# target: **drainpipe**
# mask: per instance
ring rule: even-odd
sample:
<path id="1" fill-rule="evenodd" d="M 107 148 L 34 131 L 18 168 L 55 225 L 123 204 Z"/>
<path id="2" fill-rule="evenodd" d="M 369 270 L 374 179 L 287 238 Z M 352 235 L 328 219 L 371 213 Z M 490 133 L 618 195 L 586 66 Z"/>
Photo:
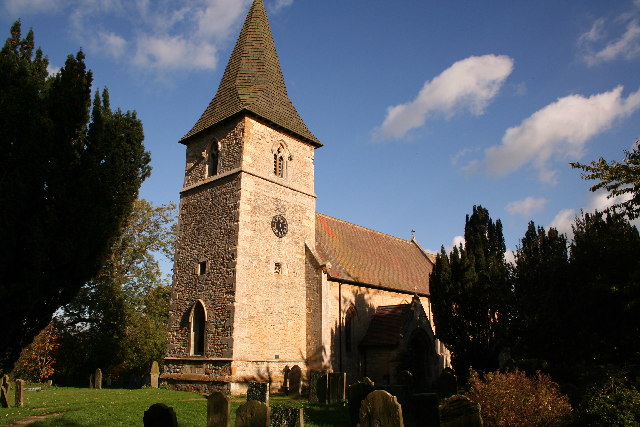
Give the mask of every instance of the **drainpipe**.
<path id="1" fill-rule="evenodd" d="M 339 344 L 339 367 L 340 371 L 338 372 L 343 372 L 343 364 L 342 335 L 342 331 L 343 327 L 342 322 L 343 322 L 342 317 L 342 282 L 339 282 L 339 314 L 338 312 L 339 324 L 338 338 Z"/>

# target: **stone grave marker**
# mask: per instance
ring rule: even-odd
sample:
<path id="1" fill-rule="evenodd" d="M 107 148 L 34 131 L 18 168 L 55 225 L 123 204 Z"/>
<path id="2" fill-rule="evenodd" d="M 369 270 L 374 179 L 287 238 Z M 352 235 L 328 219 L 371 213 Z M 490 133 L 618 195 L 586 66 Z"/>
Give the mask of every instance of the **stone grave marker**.
<path id="1" fill-rule="evenodd" d="M 456 395 L 447 399 L 441 404 L 439 409 L 440 413 L 440 427 L 482 427 L 483 425 L 482 419 L 480 413 L 480 405 L 470 400 L 466 397 L 461 395 Z"/>
<path id="2" fill-rule="evenodd" d="M 177 419 L 174 409 L 162 403 L 157 403 L 150 406 L 148 410 L 144 412 L 143 421 L 143 425 L 146 427 L 178 427 Z"/>
<path id="3" fill-rule="evenodd" d="M 294 365 L 291 369 L 288 375 L 288 395 L 299 396 L 301 393 L 302 377 L 302 373 L 301 369 L 298 365 Z"/>
<path id="4" fill-rule="evenodd" d="M 449 370 L 450 369 L 445 369 L 440 375 L 437 380 L 436 385 L 437 391 L 440 398 L 447 398 L 457 394 L 457 379 L 454 373 Z"/>
<path id="5" fill-rule="evenodd" d="M 309 373 L 309 396 L 308 398 L 310 403 L 326 403 L 326 391 L 327 387 L 326 383 L 328 377 L 321 371 L 314 370 Z M 323 378 L 324 380 L 324 391 L 323 400 L 320 399 L 320 394 L 322 393 L 320 384 Z"/>
<path id="6" fill-rule="evenodd" d="M 404 424 L 408 427 L 440 427 L 438 401 L 438 395 L 435 393 L 418 393 L 411 395 L 406 404 L 402 404 Z"/>
<path id="7" fill-rule="evenodd" d="M 289 373 L 291 369 L 290 369 L 288 365 L 287 364 L 283 370 L 283 382 L 281 390 L 283 393 L 288 394 L 289 378 Z"/>
<path id="8" fill-rule="evenodd" d="M 16 387 L 15 394 L 15 406 L 19 408 L 24 406 L 24 389 L 25 381 L 18 378 L 15 382 Z"/>
<path id="9" fill-rule="evenodd" d="M 329 403 L 340 403 L 345 401 L 346 387 L 346 373 L 341 372 L 337 373 L 329 373 L 329 386 L 328 399 Z"/>
<path id="10" fill-rule="evenodd" d="M 97 368 L 95 372 L 94 381 L 94 388 L 98 389 L 102 389 L 102 372 L 100 368 Z"/>
<path id="11" fill-rule="evenodd" d="M 89 388 L 92 389 L 94 388 L 94 374 L 90 374 L 89 379 Z"/>
<path id="12" fill-rule="evenodd" d="M 269 427 L 270 421 L 270 410 L 268 405 L 262 402 L 254 400 L 251 400 L 239 406 L 236 412 L 236 427 Z"/>
<path id="13" fill-rule="evenodd" d="M 158 381 L 160 372 L 158 363 L 157 361 L 153 361 L 150 371 L 150 384 L 149 384 L 151 388 L 158 388 Z"/>
<path id="14" fill-rule="evenodd" d="M 267 405 L 269 405 L 269 383 L 250 382 L 248 386 L 247 397 L 247 401 L 257 401 L 265 403 Z"/>
<path id="15" fill-rule="evenodd" d="M 8 375 L 4 375 L 0 381 L 0 407 L 9 408 L 10 404 L 10 384 Z"/>
<path id="16" fill-rule="evenodd" d="M 285 407 L 273 407 L 271 410 L 271 414 L 270 427 L 304 427 L 304 412 L 303 408 Z"/>
<path id="17" fill-rule="evenodd" d="M 368 395 L 362 402 L 360 409 L 360 427 L 376 427 L 380 426 L 391 427 L 404 427 L 402 409 L 396 398 L 387 392 L 382 390 L 376 390 Z"/>
<path id="18" fill-rule="evenodd" d="M 218 391 L 214 391 L 207 397 L 207 427 L 230 427 L 230 411 L 231 407 L 229 397 Z"/>
<path id="19" fill-rule="evenodd" d="M 367 396 L 367 395 L 375 390 L 373 385 L 363 382 L 358 382 L 349 386 L 346 392 L 351 425 L 355 427 L 358 423 L 361 403 Z"/>

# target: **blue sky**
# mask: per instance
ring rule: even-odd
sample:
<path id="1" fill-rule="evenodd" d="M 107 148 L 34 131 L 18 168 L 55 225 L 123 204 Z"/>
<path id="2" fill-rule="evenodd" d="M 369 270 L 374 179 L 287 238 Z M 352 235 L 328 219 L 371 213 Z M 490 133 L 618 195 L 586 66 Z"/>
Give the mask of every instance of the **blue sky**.
<path id="1" fill-rule="evenodd" d="M 552 225 L 566 232 L 578 211 L 606 207 L 605 195 L 589 193 L 589 183 L 567 164 L 571 161 L 587 162 L 602 157 L 618 160 L 640 135 L 640 0 L 490 0 L 395 0 L 265 0 L 289 95 L 311 131 L 325 144 L 316 153 L 317 211 L 400 237 L 410 238 L 412 228 L 423 247 L 433 250 L 451 246 L 463 232 L 464 219 L 475 203 L 488 208 L 493 218 L 502 220 L 508 249 L 515 249 L 530 219 L 545 227 Z M 251 0 L 2 0 L 0 22 L 7 37 L 10 24 L 20 17 L 24 32 L 33 27 L 37 44 L 48 55 L 52 72 L 64 63 L 65 56 L 82 48 L 94 73 L 94 88 L 109 87 L 112 106 L 137 111 L 145 126 L 145 145 L 152 155 L 153 175 L 143 185 L 140 196 L 159 204 L 178 200 L 184 172 L 184 147 L 177 142 L 192 126 L 213 97 Z"/>

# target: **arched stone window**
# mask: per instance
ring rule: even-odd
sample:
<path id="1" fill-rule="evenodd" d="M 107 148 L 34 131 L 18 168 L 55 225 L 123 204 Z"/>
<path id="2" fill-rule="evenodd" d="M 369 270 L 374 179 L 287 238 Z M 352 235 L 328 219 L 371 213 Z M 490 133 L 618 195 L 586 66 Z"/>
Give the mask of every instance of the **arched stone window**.
<path id="1" fill-rule="evenodd" d="M 203 301 L 199 299 L 192 307 L 190 315 L 190 355 L 204 356 L 205 352 L 206 330 L 207 313 Z"/>
<path id="2" fill-rule="evenodd" d="M 273 150 L 273 167 L 274 175 L 280 178 L 285 178 L 286 176 L 287 165 L 288 155 L 287 151 L 284 145 L 280 144 Z"/>
<path id="3" fill-rule="evenodd" d="M 347 353 L 351 353 L 353 349 L 353 333 L 354 335 L 353 326 L 356 315 L 356 311 L 355 308 L 352 304 L 347 310 L 345 315 L 344 328 L 345 349 Z"/>
<path id="4" fill-rule="evenodd" d="M 218 139 L 213 139 L 213 140 L 207 149 L 207 156 L 206 172 L 207 178 L 218 174 L 219 162 L 219 153 L 220 149 Z"/>

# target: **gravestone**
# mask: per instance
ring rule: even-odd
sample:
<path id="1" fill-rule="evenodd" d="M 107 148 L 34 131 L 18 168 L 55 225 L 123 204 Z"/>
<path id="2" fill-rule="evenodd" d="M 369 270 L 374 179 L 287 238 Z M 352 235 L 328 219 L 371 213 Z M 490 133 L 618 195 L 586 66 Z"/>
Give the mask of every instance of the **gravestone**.
<path id="1" fill-rule="evenodd" d="M 389 427 L 404 427 L 402 413 L 402 409 L 396 398 L 387 392 L 382 390 L 376 390 L 368 395 L 362 402 L 360 409 L 360 427 L 376 427 L 380 426 Z"/>
<path id="2" fill-rule="evenodd" d="M 9 408 L 10 404 L 10 381 L 8 375 L 4 375 L 0 381 L 0 407 Z"/>
<path id="3" fill-rule="evenodd" d="M 247 401 L 257 401 L 262 402 L 269 405 L 269 384 L 267 383 L 250 382 L 248 385 L 247 397 Z"/>
<path id="4" fill-rule="evenodd" d="M 158 363 L 157 361 L 153 361 L 150 371 L 150 384 L 149 384 L 151 388 L 158 388 L 158 381 L 160 372 Z"/>
<path id="5" fill-rule="evenodd" d="M 16 387 L 15 394 L 15 406 L 19 408 L 24 406 L 24 389 L 25 381 L 18 378 L 15 382 Z"/>
<path id="6" fill-rule="evenodd" d="M 301 392 L 302 378 L 302 373 L 301 369 L 298 365 L 294 365 L 291 369 L 288 374 L 288 395 L 299 396 Z"/>
<path id="7" fill-rule="evenodd" d="M 144 412 L 143 421 L 143 425 L 146 427 L 178 427 L 177 419 L 174 409 L 162 403 L 157 403 L 150 406 L 148 410 Z"/>
<path id="8" fill-rule="evenodd" d="M 438 395 L 435 393 L 418 393 L 410 396 L 406 404 L 402 404 L 403 418 L 406 427 L 440 427 L 438 401 Z"/>
<path id="9" fill-rule="evenodd" d="M 340 403 L 346 400 L 346 373 L 341 372 L 339 373 L 330 373 L 329 375 L 328 388 L 329 386 L 328 397 L 328 403 Z"/>
<path id="10" fill-rule="evenodd" d="M 444 400 L 444 401 L 440 406 L 440 427 L 482 427 L 483 423 L 480 413 L 480 405 L 470 400 L 466 397 L 461 395 L 457 395 Z"/>
<path id="11" fill-rule="evenodd" d="M 270 427 L 304 427 L 304 412 L 303 408 L 285 407 L 273 407 L 271 410 L 271 414 Z"/>
<path id="12" fill-rule="evenodd" d="M 94 388 L 98 389 L 102 389 L 102 372 L 100 368 L 97 368 L 95 372 L 94 381 Z"/>
<path id="13" fill-rule="evenodd" d="M 441 399 L 447 398 L 457 394 L 457 380 L 455 374 L 448 369 L 445 369 L 440 375 L 437 380 L 436 385 L 438 394 Z"/>
<path id="14" fill-rule="evenodd" d="M 230 409 L 231 407 L 229 398 L 224 394 L 218 391 L 214 391 L 207 397 L 207 427 L 230 427 Z"/>
<path id="15" fill-rule="evenodd" d="M 373 385 L 366 383 L 362 382 L 358 382 L 349 386 L 346 393 L 347 395 L 348 406 L 351 424 L 353 426 L 357 426 L 359 418 L 359 412 L 361 403 L 367 396 L 367 395 L 375 390 Z"/>
<path id="16" fill-rule="evenodd" d="M 94 374 L 91 374 L 89 377 L 89 388 L 92 389 L 94 388 Z"/>
<path id="17" fill-rule="evenodd" d="M 290 369 L 288 365 L 287 364 L 283 370 L 283 383 L 281 389 L 282 393 L 288 394 L 289 378 L 289 373 L 291 369 Z"/>
<path id="18" fill-rule="evenodd" d="M 309 396 L 308 398 L 310 403 L 326 403 L 327 376 L 321 371 L 314 371 L 309 372 Z M 321 386 L 321 381 L 324 381 L 324 387 Z M 321 398 L 322 393 L 322 400 Z"/>
<path id="19" fill-rule="evenodd" d="M 254 400 L 251 400 L 241 405 L 240 405 L 236 411 L 236 427 L 269 427 L 270 421 L 270 410 L 268 405 L 262 402 Z"/>

